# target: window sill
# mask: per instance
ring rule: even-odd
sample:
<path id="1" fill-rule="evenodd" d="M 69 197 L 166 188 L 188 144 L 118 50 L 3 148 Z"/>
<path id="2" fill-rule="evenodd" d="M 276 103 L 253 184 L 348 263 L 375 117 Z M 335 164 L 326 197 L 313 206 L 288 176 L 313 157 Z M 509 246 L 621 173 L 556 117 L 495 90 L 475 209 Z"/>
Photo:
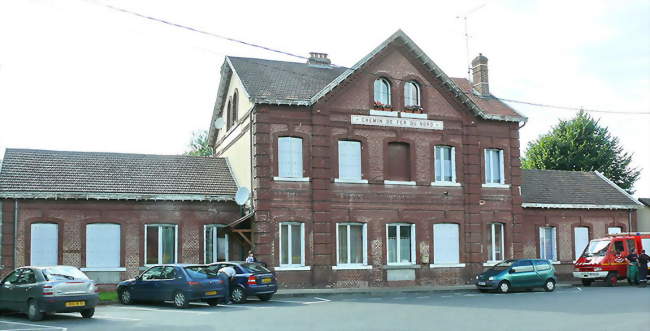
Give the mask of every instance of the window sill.
<path id="1" fill-rule="evenodd" d="M 460 263 L 458 264 L 430 264 L 429 267 L 432 268 L 464 268 L 466 265 L 464 263 Z"/>
<path id="2" fill-rule="evenodd" d="M 461 183 L 453 182 L 431 182 L 431 186 L 448 187 L 461 187 L 462 185 Z"/>
<path id="3" fill-rule="evenodd" d="M 335 178 L 334 181 L 336 183 L 343 183 L 360 184 L 368 184 L 368 180 L 362 179 L 347 179 Z"/>
<path id="4" fill-rule="evenodd" d="M 406 264 L 393 264 L 383 265 L 382 269 L 419 269 L 422 267 L 421 266 L 414 263 L 410 263 Z"/>
<path id="5" fill-rule="evenodd" d="M 81 271 L 96 272 L 122 272 L 126 271 L 126 267 L 87 267 L 85 268 L 80 268 Z"/>
<path id="6" fill-rule="evenodd" d="M 488 267 L 493 266 L 504 261 L 505 260 L 500 260 L 498 261 L 487 261 L 484 263 L 483 264 L 484 267 Z"/>
<path id="7" fill-rule="evenodd" d="M 424 119 L 428 119 L 427 114 L 413 113 L 400 112 L 400 117 L 405 118 L 411 118 Z"/>
<path id="8" fill-rule="evenodd" d="M 563 263 L 560 261 L 551 261 L 550 260 L 551 264 L 558 265 Z"/>
<path id="9" fill-rule="evenodd" d="M 384 180 L 384 184 L 387 185 L 406 185 L 415 186 L 417 182 L 413 181 L 400 181 Z"/>
<path id="10" fill-rule="evenodd" d="M 311 270 L 311 267 L 309 266 L 281 266 L 273 268 L 276 271 L 307 271 Z"/>
<path id="11" fill-rule="evenodd" d="M 489 183 L 487 184 L 485 183 L 481 185 L 483 186 L 481 187 L 486 188 L 510 188 L 510 185 L 508 184 L 503 184 Z"/>
<path id="12" fill-rule="evenodd" d="M 311 178 L 307 177 L 281 177 L 275 176 L 277 177 L 273 177 L 274 181 L 281 181 L 300 182 L 309 182 Z"/>
<path id="13" fill-rule="evenodd" d="M 393 111 L 389 111 L 375 110 L 371 109 L 369 114 L 371 115 L 384 116 L 392 117 L 396 117 L 398 116 L 398 112 Z"/>
<path id="14" fill-rule="evenodd" d="M 370 265 L 335 265 L 337 266 L 332 266 L 332 270 L 363 270 L 372 269 L 372 266 Z"/>

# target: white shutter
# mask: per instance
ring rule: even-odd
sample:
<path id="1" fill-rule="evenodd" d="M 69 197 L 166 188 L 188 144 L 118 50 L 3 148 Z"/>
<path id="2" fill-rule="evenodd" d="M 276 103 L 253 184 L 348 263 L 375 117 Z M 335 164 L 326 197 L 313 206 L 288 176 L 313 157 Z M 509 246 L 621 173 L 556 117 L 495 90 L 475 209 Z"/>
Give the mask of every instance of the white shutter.
<path id="1" fill-rule="evenodd" d="M 58 264 L 58 225 L 56 224 L 35 223 L 31 225 L 31 232 L 30 257 L 31 259 L 30 264 L 34 266 L 49 266 Z"/>
<path id="2" fill-rule="evenodd" d="M 574 235 L 575 257 L 576 261 L 580 257 L 585 248 L 589 242 L 589 229 L 586 227 L 575 227 L 574 230 Z"/>
<path id="3" fill-rule="evenodd" d="M 120 225 L 116 224 L 88 224 L 86 228 L 86 267 L 120 267 Z"/>
<path id="4" fill-rule="evenodd" d="M 619 227 L 608 227 L 608 234 L 616 234 L 621 233 L 621 228 Z"/>
<path id="5" fill-rule="evenodd" d="M 491 171 L 490 151 L 491 150 L 486 149 L 484 150 L 485 168 L 485 183 L 490 183 Z"/>
<path id="6" fill-rule="evenodd" d="M 451 147 L 451 167 L 452 175 L 451 173 L 452 181 L 454 184 L 457 180 L 456 179 L 456 172 L 455 153 L 455 147 Z"/>
<path id="7" fill-rule="evenodd" d="M 416 247 L 415 242 L 416 244 L 416 239 L 415 224 L 411 224 L 413 225 L 410 225 L 411 235 L 410 241 L 411 255 L 411 263 L 416 263 Z"/>
<path id="8" fill-rule="evenodd" d="M 500 179 L 499 183 L 504 184 L 505 184 L 504 171 L 504 151 L 502 150 L 498 150 L 499 161 Z"/>
<path id="9" fill-rule="evenodd" d="M 345 141 L 341 140 L 338 145 L 339 149 L 339 178 L 344 179 L 348 179 L 361 180 L 361 146 L 360 142 L 354 141 Z"/>
<path id="10" fill-rule="evenodd" d="M 546 240 L 545 236 L 545 232 L 543 227 L 540 227 L 539 230 L 539 235 L 540 253 L 540 257 L 541 259 L 545 259 L 547 258 L 545 252 L 545 240 Z"/>
<path id="11" fill-rule="evenodd" d="M 557 261 L 558 259 L 557 251 L 556 228 L 554 227 L 551 228 L 552 242 L 552 246 L 553 250 L 552 255 L 552 259 L 553 261 Z"/>
<path id="12" fill-rule="evenodd" d="M 302 144 L 302 139 L 293 137 L 290 138 L 291 144 L 291 175 L 288 177 L 303 177 L 303 167 Z"/>
<path id="13" fill-rule="evenodd" d="M 459 230 L 457 224 L 434 224 L 434 264 L 459 264 Z"/>
<path id="14" fill-rule="evenodd" d="M 278 175 L 281 177 L 290 177 L 291 171 L 291 142 L 290 137 L 279 137 L 278 140 Z"/>
<path id="15" fill-rule="evenodd" d="M 440 181 L 442 180 L 441 173 L 441 169 L 440 162 L 441 164 L 440 156 L 441 152 L 440 151 L 440 147 L 435 145 L 434 150 L 434 181 Z"/>

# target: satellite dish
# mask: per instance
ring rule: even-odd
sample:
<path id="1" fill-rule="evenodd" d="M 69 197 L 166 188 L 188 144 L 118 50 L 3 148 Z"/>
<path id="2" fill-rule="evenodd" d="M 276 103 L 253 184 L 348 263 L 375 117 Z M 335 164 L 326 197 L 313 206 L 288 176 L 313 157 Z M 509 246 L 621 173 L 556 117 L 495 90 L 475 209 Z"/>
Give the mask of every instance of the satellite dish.
<path id="1" fill-rule="evenodd" d="M 248 188 L 244 187 L 240 187 L 237 191 L 235 197 L 235 202 L 239 205 L 241 206 L 245 204 L 248 200 L 250 196 L 250 192 Z"/>
<path id="2" fill-rule="evenodd" d="M 224 117 L 220 117 L 216 119 L 214 123 L 214 126 L 216 129 L 220 129 L 224 127 L 225 125 L 225 120 L 222 118 Z"/>

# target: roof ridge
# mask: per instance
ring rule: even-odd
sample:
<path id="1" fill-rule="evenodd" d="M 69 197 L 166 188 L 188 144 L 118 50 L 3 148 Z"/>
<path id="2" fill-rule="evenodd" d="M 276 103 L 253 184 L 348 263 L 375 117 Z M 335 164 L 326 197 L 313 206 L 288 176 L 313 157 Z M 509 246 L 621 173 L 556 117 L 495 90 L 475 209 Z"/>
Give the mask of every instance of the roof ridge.
<path id="1" fill-rule="evenodd" d="M 189 158 L 206 159 L 224 159 L 224 157 L 208 156 L 187 155 L 183 154 L 159 154 L 137 153 L 113 152 L 89 151 L 82 151 L 60 150 L 37 149 L 23 148 L 6 148 L 4 153 L 11 152 L 33 152 L 35 153 L 40 152 L 62 154 L 89 154 L 110 155 L 139 156 L 167 157 Z"/>

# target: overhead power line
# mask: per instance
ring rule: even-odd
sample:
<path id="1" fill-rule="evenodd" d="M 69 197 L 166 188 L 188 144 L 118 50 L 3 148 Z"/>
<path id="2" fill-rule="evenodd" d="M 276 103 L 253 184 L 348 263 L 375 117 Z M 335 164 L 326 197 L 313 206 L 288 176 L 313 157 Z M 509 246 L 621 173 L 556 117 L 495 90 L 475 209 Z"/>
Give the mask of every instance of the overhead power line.
<path id="1" fill-rule="evenodd" d="M 143 14 L 130 10 L 114 6 L 101 2 L 90 0 L 82 0 L 90 3 L 102 6 L 113 10 L 128 14 L 148 20 L 168 25 L 209 36 L 255 48 L 304 60 L 309 60 L 308 57 L 285 51 L 280 50 L 214 33 L 186 25 L 176 23 L 166 20 Z M 650 115 L 650 112 L 618 111 L 592 109 L 575 107 L 552 105 L 511 99 L 495 97 L 502 101 L 529 105 L 538 107 L 559 109 L 600 113 L 622 114 L 633 115 Z M 320 79 L 313 76 L 270 65 L 259 63 L 259 65 L 276 68 L 275 69 L 291 73 L 311 79 Z M 333 66 L 349 70 L 353 70 L 357 72 L 362 72 L 345 66 L 332 64 Z M 377 77 L 381 77 L 381 75 L 375 73 L 365 72 L 367 74 Z M 417 82 L 425 86 L 434 87 L 433 85 L 422 82 Z M 405 80 L 396 78 L 391 79 L 405 82 L 410 80 Z M 463 91 L 467 93 L 472 93 L 472 91 Z"/>

